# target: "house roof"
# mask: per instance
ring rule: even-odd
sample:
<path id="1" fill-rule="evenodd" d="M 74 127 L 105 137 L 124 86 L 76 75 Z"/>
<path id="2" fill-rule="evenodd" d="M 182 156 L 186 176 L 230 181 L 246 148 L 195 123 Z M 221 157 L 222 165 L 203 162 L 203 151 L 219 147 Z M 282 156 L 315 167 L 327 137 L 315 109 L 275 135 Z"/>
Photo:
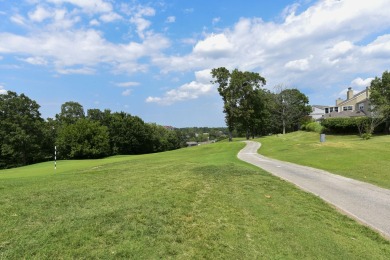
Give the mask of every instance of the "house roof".
<path id="1" fill-rule="evenodd" d="M 343 101 L 337 106 L 342 106 L 348 102 L 349 102 L 354 99 L 355 99 L 360 96 L 364 94 L 366 94 L 366 90 L 367 92 L 366 88 L 365 90 L 363 90 L 360 92 L 356 94 L 352 97 L 349 99 Z M 359 102 L 359 103 L 363 101 L 363 100 Z M 364 99 L 365 100 L 368 98 Z"/>
<path id="2" fill-rule="evenodd" d="M 342 111 L 340 112 L 331 112 L 327 114 L 324 115 L 323 118 L 339 118 L 356 117 L 362 117 L 367 115 L 364 112 L 360 111 Z"/>
<path id="3" fill-rule="evenodd" d="M 324 109 L 328 107 L 329 106 L 317 105 L 312 105 L 312 107 L 319 108 L 320 109 Z"/>

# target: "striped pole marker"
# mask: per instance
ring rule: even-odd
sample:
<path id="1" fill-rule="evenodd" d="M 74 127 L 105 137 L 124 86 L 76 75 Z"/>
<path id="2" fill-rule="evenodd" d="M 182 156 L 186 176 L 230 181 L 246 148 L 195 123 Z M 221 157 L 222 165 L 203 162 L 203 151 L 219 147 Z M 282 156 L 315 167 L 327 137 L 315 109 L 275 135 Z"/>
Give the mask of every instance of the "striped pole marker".
<path id="1" fill-rule="evenodd" d="M 57 150 L 55 145 L 54 161 L 54 168 L 56 171 L 56 154 Z"/>

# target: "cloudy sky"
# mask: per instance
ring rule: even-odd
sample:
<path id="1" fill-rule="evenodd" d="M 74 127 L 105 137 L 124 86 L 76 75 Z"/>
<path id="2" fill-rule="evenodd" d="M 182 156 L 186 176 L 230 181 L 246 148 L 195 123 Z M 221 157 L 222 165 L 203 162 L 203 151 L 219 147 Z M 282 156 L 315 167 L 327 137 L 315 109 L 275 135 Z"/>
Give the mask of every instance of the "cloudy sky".
<path id="1" fill-rule="evenodd" d="M 281 0 L 277 1 L 259 0 L 206 0 L 187 1 L 179 0 L 145 1 L 141 0 L 0 0 L 0 94 L 8 90 L 25 94 L 40 103 L 43 118 L 54 117 L 65 101 L 76 101 L 83 105 L 85 109 L 94 108 L 124 111 L 141 117 L 144 121 L 179 127 L 190 126 L 225 126 L 221 100 L 214 85 L 210 84 L 210 69 L 223 66 L 232 69 L 236 68 L 260 73 L 267 81 L 266 88 L 273 90 L 276 85 L 298 88 L 309 97 L 311 104 L 332 105 L 338 97 L 345 98 L 346 88 L 351 87 L 357 91 L 365 88 L 373 77 L 380 76 L 386 70 L 390 70 L 390 0 L 324 0 L 320 1 L 300 0 Z"/>

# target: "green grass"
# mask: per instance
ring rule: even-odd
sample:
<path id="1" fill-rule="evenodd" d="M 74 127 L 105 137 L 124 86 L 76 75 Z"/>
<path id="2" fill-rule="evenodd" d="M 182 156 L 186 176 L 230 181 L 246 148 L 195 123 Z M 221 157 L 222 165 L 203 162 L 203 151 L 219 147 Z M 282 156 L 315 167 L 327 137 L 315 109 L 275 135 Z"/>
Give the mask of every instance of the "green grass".
<path id="1" fill-rule="evenodd" d="M 235 155 L 245 144 L 237 142 L 226 142 L 151 155 L 115 157 L 96 161 L 61 161 L 55 174 L 51 162 L 0 172 L 0 259 L 68 259 L 72 258 L 181 259 L 387 259 L 390 254 L 390 243 L 371 230 L 340 214 L 326 203 L 263 171 L 238 160 Z"/>
<path id="2" fill-rule="evenodd" d="M 374 136 L 372 139 L 364 140 L 357 136 L 351 135 L 326 135 L 326 142 L 320 143 L 320 136 L 318 133 L 304 132 L 300 131 L 284 135 L 275 135 L 257 139 L 262 145 L 259 151 L 263 155 L 282 160 L 325 170 L 343 176 L 371 183 L 386 188 L 390 189 L 390 135 L 384 136 Z"/>

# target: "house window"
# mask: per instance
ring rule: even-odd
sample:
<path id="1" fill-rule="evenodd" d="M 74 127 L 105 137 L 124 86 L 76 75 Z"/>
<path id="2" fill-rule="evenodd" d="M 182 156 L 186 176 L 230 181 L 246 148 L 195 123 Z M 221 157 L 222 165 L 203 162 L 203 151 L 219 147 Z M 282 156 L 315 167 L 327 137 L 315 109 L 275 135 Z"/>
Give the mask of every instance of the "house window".
<path id="1" fill-rule="evenodd" d="M 330 112 L 333 112 L 333 107 L 330 107 Z"/>
<path id="2" fill-rule="evenodd" d="M 338 112 L 338 107 L 334 107 L 334 111 L 337 112 Z"/>
<path id="3" fill-rule="evenodd" d="M 359 111 L 363 111 L 364 109 L 364 104 L 362 103 L 360 104 L 359 105 Z"/>
<path id="4" fill-rule="evenodd" d="M 353 110 L 353 107 L 351 106 L 344 106 L 343 109 L 343 111 L 349 111 Z"/>
<path id="5" fill-rule="evenodd" d="M 329 108 L 325 108 L 325 113 L 329 113 Z"/>

